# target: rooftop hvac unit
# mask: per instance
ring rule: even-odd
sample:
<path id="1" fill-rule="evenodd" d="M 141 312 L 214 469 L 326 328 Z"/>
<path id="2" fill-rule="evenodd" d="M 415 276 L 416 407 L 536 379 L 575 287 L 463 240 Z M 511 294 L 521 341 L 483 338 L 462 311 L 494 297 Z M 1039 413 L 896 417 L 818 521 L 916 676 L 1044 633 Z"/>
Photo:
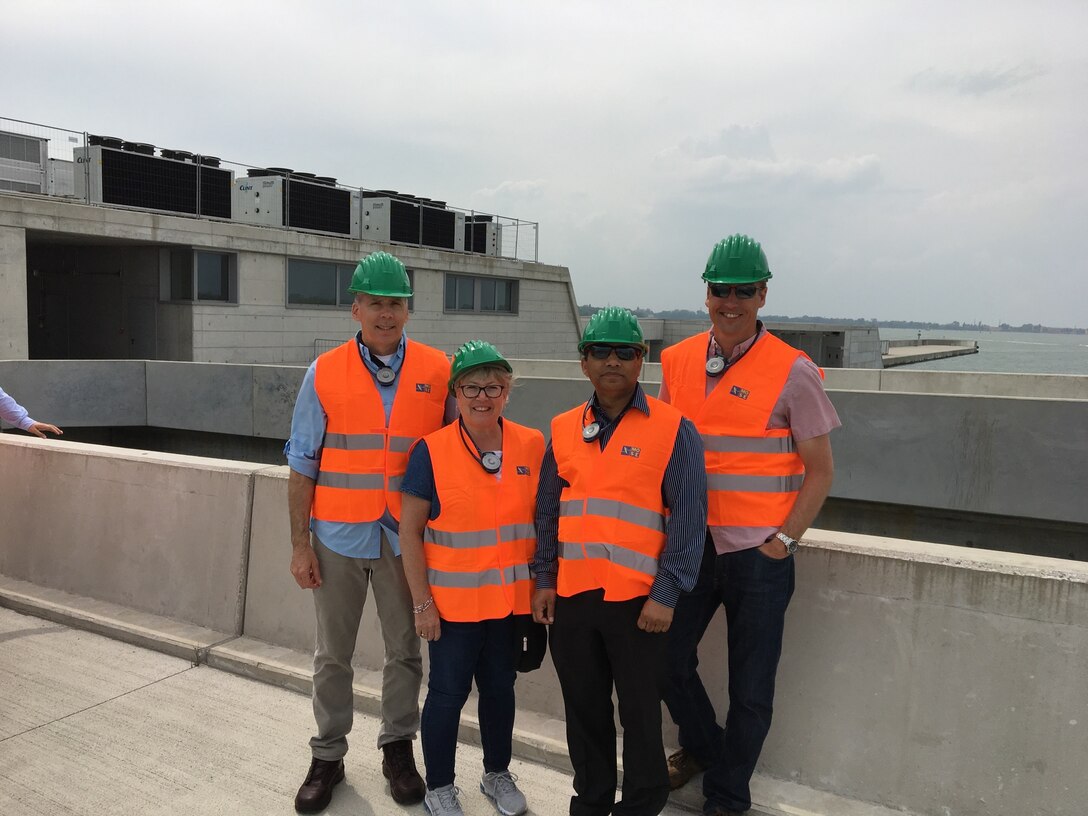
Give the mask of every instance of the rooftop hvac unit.
<path id="1" fill-rule="evenodd" d="M 360 237 L 366 240 L 403 243 L 443 249 L 464 251 L 464 214 L 444 208 L 444 202 L 421 202 L 417 199 L 405 199 L 382 194 L 385 190 L 378 193 L 363 192 L 363 216 Z"/>
<path id="2" fill-rule="evenodd" d="M 467 216 L 464 228 L 464 247 L 470 252 L 492 256 L 498 256 L 502 254 L 502 224 L 494 222 L 493 217 L 489 215 Z"/>
<path id="3" fill-rule="evenodd" d="M 45 192 L 46 178 L 45 172 L 48 149 L 48 139 L 0 131 L 0 190 L 9 191 L 39 193 Z"/>
<path id="4" fill-rule="evenodd" d="M 46 170 L 47 194 L 55 196 L 74 196 L 74 162 L 60 159 L 49 159 Z"/>
<path id="5" fill-rule="evenodd" d="M 106 146 L 106 139 L 100 139 L 103 143 L 75 149 L 76 165 L 74 176 L 75 195 L 90 202 L 222 218 L 231 218 L 231 187 L 234 172 L 218 168 L 218 158 L 194 155 L 191 161 L 174 158 L 157 157 L 146 153 L 150 145 L 123 143 L 137 149 L 124 150 Z"/>
<path id="6" fill-rule="evenodd" d="M 302 178 L 282 176 L 274 171 L 250 171 L 249 177 L 235 180 L 232 196 L 235 221 L 266 226 L 284 227 L 333 233 L 357 238 L 360 222 L 360 196 L 358 192 L 335 187 L 335 179 L 304 174 Z"/>

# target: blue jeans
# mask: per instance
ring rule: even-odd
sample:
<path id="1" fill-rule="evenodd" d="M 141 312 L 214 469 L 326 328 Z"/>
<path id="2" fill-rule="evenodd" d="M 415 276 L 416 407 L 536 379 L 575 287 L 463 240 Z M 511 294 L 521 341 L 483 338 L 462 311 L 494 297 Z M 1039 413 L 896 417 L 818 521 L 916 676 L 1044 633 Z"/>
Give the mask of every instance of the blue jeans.
<path id="1" fill-rule="evenodd" d="M 678 728 L 681 746 L 707 768 L 703 781 L 704 812 L 715 807 L 743 811 L 752 807 L 749 784 L 771 723 L 776 672 L 781 653 L 785 613 L 794 589 L 794 557 L 777 560 L 765 555 L 755 548 L 718 555 L 708 534 L 697 585 L 680 598 L 669 633 L 669 675 L 664 700 Z M 724 729 L 718 725 L 712 704 L 697 671 L 698 664 L 697 647 L 719 606 L 724 606 L 726 612 L 729 708 Z M 704 655 L 719 656 L 718 644 L 707 644 Z"/>
<path id="2" fill-rule="evenodd" d="M 428 788 L 432 790 L 453 783 L 455 778 L 455 756 L 460 715 L 475 678 L 478 694 L 478 711 L 485 773 L 507 771 L 511 758 L 515 705 L 514 686 L 516 675 L 514 664 L 513 619 L 511 615 L 504 618 L 477 622 L 453 622 L 441 620 L 441 638 L 429 642 L 430 665 L 427 694 L 421 718 L 421 736 Z"/>

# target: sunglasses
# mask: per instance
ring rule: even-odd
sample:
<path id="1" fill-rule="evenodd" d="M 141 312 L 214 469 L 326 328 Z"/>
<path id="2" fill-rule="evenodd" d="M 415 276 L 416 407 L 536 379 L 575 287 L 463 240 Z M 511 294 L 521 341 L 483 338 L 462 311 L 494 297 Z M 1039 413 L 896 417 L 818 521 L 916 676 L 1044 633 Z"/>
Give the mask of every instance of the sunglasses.
<path id="1" fill-rule="evenodd" d="M 482 393 L 487 397 L 493 399 L 497 398 L 503 394 L 505 386 L 493 383 L 485 386 L 473 385 L 471 384 L 458 386 L 461 393 L 466 399 L 475 399 Z"/>
<path id="2" fill-rule="evenodd" d="M 631 361 L 642 356 L 643 350 L 637 347 L 629 346 L 591 345 L 586 347 L 585 352 L 587 358 L 591 357 L 596 360 L 607 360 L 613 352 L 620 361 Z"/>
<path id="3" fill-rule="evenodd" d="M 745 300 L 753 298 L 762 288 L 759 284 L 732 285 L 712 283 L 708 285 L 710 293 L 715 297 L 722 298 L 728 298 L 731 292 L 735 292 L 737 299 Z"/>

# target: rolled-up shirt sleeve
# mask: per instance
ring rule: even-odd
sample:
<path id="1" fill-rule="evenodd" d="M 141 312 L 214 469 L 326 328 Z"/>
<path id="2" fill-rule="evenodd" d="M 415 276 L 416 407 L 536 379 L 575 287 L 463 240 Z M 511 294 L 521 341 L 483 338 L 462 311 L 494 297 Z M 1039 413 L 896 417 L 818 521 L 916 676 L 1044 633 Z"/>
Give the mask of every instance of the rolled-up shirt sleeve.
<path id="1" fill-rule="evenodd" d="M 707 513 L 707 493 L 705 464 L 702 440 L 693 423 L 686 418 L 681 420 L 673 450 L 662 479 L 662 496 L 670 512 L 666 527 L 666 544 L 659 558 L 658 570 L 650 590 L 650 599 L 674 609 L 681 593 L 689 591 L 694 587 L 699 570 L 704 547 Z"/>
<path id="2" fill-rule="evenodd" d="M 28 430 L 36 422 L 30 418 L 26 409 L 15 401 L 14 399 L 0 388 L 0 418 L 12 425 L 24 431 Z"/>
<path id="3" fill-rule="evenodd" d="M 308 368 L 301 385 L 294 409 L 291 426 L 291 435 L 284 448 L 284 453 L 291 469 L 315 481 L 319 475 L 321 455 L 327 422 L 327 417 L 316 391 L 315 382 L 316 361 Z"/>
<path id="4" fill-rule="evenodd" d="M 535 520 L 537 538 L 537 545 L 531 568 L 537 589 L 553 589 L 557 587 L 558 564 L 558 535 L 560 499 L 564 483 L 558 473 L 557 465 L 550 441 L 542 459 L 538 484 Z"/>

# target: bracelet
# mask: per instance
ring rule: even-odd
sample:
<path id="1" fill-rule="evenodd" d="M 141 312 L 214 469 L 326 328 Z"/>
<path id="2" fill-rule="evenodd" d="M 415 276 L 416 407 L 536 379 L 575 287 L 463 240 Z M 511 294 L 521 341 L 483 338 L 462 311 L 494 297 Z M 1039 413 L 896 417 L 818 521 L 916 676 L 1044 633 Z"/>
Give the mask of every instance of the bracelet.
<path id="1" fill-rule="evenodd" d="M 425 611 L 430 608 L 433 603 L 433 596 L 427 599 L 426 601 L 421 604 L 413 606 L 412 610 L 414 614 L 419 614 Z"/>

